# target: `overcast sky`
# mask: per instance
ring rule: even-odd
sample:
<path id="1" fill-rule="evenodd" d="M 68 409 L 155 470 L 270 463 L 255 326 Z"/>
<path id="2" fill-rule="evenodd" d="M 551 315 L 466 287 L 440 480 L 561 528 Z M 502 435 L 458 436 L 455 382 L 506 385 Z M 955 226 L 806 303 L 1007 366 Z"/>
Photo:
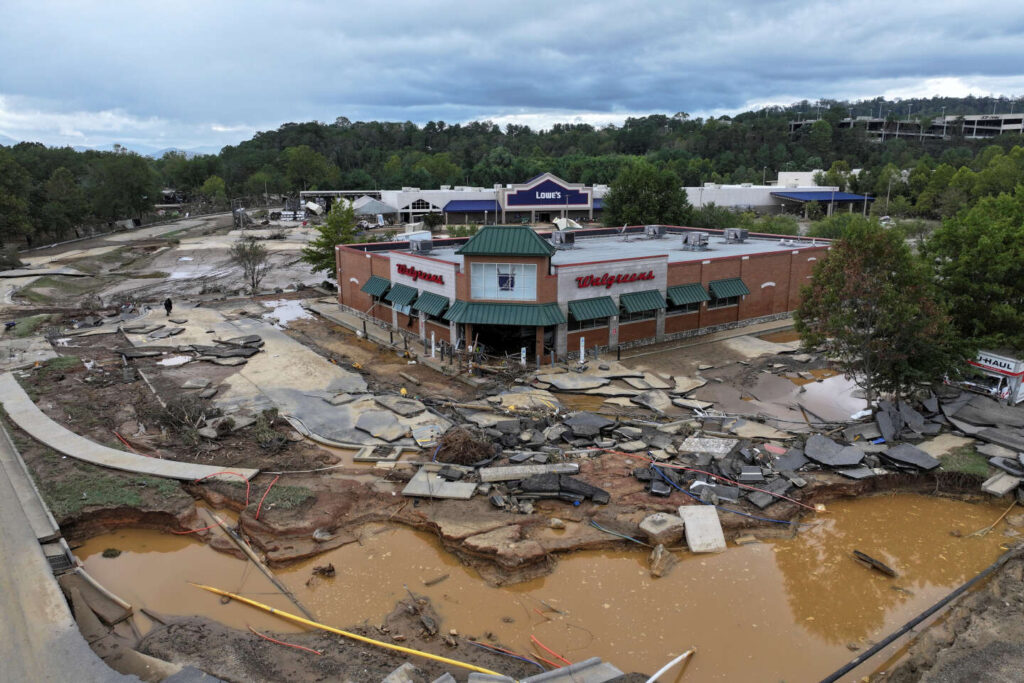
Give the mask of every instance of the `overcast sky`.
<path id="1" fill-rule="evenodd" d="M 694 116 L 716 115 L 805 99 L 1024 94 L 1024 2 L 830 0 L 824 3 L 775 0 L 688 1 L 588 0 L 581 2 L 494 2 L 299 0 L 116 1 L 0 0 L 0 143 L 31 139 L 53 145 L 102 146 L 117 142 L 133 148 L 219 148 L 290 121 L 349 119 L 458 122 L 481 119 L 546 127 L 555 121 L 620 122 L 631 115 L 685 111 Z"/>

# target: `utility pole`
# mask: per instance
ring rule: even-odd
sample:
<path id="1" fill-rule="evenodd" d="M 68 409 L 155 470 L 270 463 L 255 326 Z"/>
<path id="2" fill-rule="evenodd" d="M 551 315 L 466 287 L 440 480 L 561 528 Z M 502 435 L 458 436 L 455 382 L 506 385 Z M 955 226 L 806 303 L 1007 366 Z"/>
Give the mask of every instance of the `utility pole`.
<path id="1" fill-rule="evenodd" d="M 891 173 L 889 179 L 887 188 L 886 199 L 886 205 L 885 214 L 888 215 L 889 211 L 889 203 L 892 180 L 893 180 Z"/>

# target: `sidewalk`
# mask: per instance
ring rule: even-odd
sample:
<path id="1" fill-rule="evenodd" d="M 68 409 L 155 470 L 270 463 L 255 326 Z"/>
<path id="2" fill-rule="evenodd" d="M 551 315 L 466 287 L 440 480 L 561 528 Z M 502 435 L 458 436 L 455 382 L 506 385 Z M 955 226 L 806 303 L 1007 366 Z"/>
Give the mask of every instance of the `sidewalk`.
<path id="1" fill-rule="evenodd" d="M 397 333 L 393 335 L 388 329 L 372 321 L 368 321 L 343 309 L 334 301 L 318 300 L 314 303 L 306 303 L 304 307 L 325 319 L 355 332 L 365 333 L 365 338 L 386 347 L 397 349 L 404 347 L 403 336 Z M 423 343 L 418 340 L 409 342 L 409 349 L 415 356 L 418 363 L 445 375 L 452 376 L 456 379 L 474 387 L 488 382 L 484 379 L 471 376 L 464 373 L 455 375 L 454 366 L 446 364 L 423 353 Z"/>
<path id="2" fill-rule="evenodd" d="M 88 463 L 134 473 L 190 481 L 194 481 L 221 472 L 225 468 L 148 457 L 103 446 L 70 431 L 52 420 L 37 407 L 10 372 L 0 375 L 0 400 L 11 421 L 38 441 L 63 454 Z M 240 468 L 230 468 L 248 480 L 255 476 L 259 470 Z"/>
<path id="3" fill-rule="evenodd" d="M 126 677 L 112 671 L 96 656 L 80 633 L 40 546 L 32 525 L 22 508 L 19 493 L 8 477 L 6 467 L 0 467 L 0 547 L 0 634 L 0 661 L 3 667 L 0 679 L 8 681 L 72 681 L 86 683 L 102 683 L 120 681 L 139 681 L 134 677 Z"/>

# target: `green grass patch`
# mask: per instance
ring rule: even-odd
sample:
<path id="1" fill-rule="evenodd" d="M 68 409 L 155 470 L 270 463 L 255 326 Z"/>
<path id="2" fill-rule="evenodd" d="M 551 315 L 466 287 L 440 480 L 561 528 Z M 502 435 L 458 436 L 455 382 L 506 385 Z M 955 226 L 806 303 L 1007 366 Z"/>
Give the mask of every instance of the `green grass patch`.
<path id="1" fill-rule="evenodd" d="M 43 479 L 37 482 L 47 504 L 57 520 L 63 520 L 78 514 L 87 507 L 118 507 L 122 506 L 137 507 L 143 505 L 143 493 L 150 491 L 158 496 L 165 497 L 183 493 L 176 481 L 159 478 L 143 476 L 126 477 L 107 472 L 100 468 L 76 464 L 73 472 L 67 473 L 58 480 Z M 53 457 L 61 457 L 54 452 Z"/>
<path id="2" fill-rule="evenodd" d="M 989 465 L 986 457 L 980 454 L 971 446 L 962 446 L 939 458 L 944 470 L 962 473 L 983 479 L 988 477 Z"/>
<path id="3" fill-rule="evenodd" d="M 82 364 L 81 359 L 76 356 L 59 356 L 43 363 L 38 371 L 40 375 L 44 375 L 55 372 L 61 372 L 77 368 Z"/>
<path id="4" fill-rule="evenodd" d="M 51 314 L 40 314 L 18 320 L 16 324 L 11 331 L 12 335 L 17 338 L 22 338 L 30 336 L 36 333 L 39 328 L 51 321 Z"/>
<path id="5" fill-rule="evenodd" d="M 271 489 L 264 503 L 264 507 L 271 506 L 277 509 L 284 510 L 291 510 L 299 507 L 308 500 L 313 498 L 313 493 L 307 488 L 303 487 L 282 485 L 278 484 Z"/>

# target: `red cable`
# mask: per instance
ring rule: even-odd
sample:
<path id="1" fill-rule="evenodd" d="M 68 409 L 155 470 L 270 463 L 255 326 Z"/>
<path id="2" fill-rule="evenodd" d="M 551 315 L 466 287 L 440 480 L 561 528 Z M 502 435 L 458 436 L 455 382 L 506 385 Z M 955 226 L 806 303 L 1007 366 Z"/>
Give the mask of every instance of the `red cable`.
<path id="1" fill-rule="evenodd" d="M 258 521 L 262 505 L 269 492 L 274 485 L 280 477 L 280 475 L 277 475 L 267 488 L 260 500 L 255 517 Z"/>
<path id="2" fill-rule="evenodd" d="M 547 647 L 542 643 L 533 635 L 531 633 L 531 640 L 537 645 L 561 661 L 570 666 L 572 663 L 554 651 Z"/>
<path id="3" fill-rule="evenodd" d="M 273 643 L 290 647 L 308 652 L 314 654 L 323 656 L 323 652 L 319 651 L 296 644 L 292 644 L 277 640 L 258 632 L 250 626 L 248 626 L 249 630 L 256 635 Z"/>
<path id="4" fill-rule="evenodd" d="M 793 503 L 797 505 L 813 511 L 817 511 L 815 507 L 806 504 L 782 494 L 751 486 L 732 480 L 726 477 L 709 472 L 680 465 L 664 464 L 641 455 L 606 449 L 595 449 L 614 454 L 621 455 L 642 460 L 660 467 L 688 471 L 706 475 L 722 481 L 728 482 L 742 488 L 765 493 L 770 495 Z"/>
<path id="5" fill-rule="evenodd" d="M 250 484 L 249 480 L 239 473 L 227 471 L 220 471 L 205 476 L 192 482 L 195 483 L 199 483 L 208 478 L 223 475 L 230 475 L 240 477 L 245 481 L 247 489 L 245 506 L 248 507 L 250 494 Z"/>

